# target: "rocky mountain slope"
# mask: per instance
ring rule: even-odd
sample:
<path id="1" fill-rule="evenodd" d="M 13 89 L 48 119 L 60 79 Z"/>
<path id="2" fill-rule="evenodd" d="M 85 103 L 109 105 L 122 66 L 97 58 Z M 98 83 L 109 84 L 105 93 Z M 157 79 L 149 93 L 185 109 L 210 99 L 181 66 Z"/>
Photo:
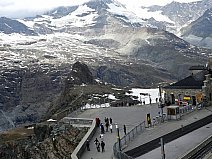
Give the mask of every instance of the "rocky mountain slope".
<path id="1" fill-rule="evenodd" d="M 32 30 L 31 30 L 26 26 L 20 22 L 16 20 L 14 20 L 4 17 L 0 17 L 0 32 L 2 32 L 6 34 L 17 33 L 19 33 L 27 35 L 38 35 Z"/>
<path id="2" fill-rule="evenodd" d="M 195 21 L 193 22 L 188 26 L 182 29 L 182 37 L 188 41 L 199 46 L 210 48 L 212 48 L 212 29 L 211 30 L 212 22 L 212 8 L 210 8 L 200 17 Z"/>
<path id="3" fill-rule="evenodd" d="M 147 24 L 149 20 L 155 24 L 164 23 L 153 18 L 147 20 L 129 11 L 127 7 L 117 1 L 107 0 L 93 0 L 83 5 L 68 7 L 60 7 L 48 12 L 44 14 L 22 20 L 14 21 L 15 25 L 21 23 L 26 30 L 18 32 L 9 32 L 10 34 L 0 33 L 0 106 L 3 110 L 0 114 L 2 118 L 0 124 L 3 129 L 27 122 L 36 122 L 43 118 L 43 114 L 49 111 L 51 115 L 60 112 L 60 108 L 55 107 L 58 97 L 64 97 L 65 103 L 59 102 L 59 106 L 69 107 L 69 103 L 76 98 L 80 96 L 83 82 L 75 83 L 78 87 L 77 92 L 73 91 L 73 99 L 66 95 L 60 96 L 66 86 L 65 78 L 71 79 L 70 76 L 74 75 L 72 67 L 76 61 L 84 62 L 92 72 L 92 81 L 96 79 L 100 80 L 104 83 L 108 83 L 120 86 L 141 87 L 152 87 L 156 86 L 161 82 L 172 82 L 182 78 L 189 74 L 188 69 L 191 65 L 205 64 L 207 60 L 207 56 L 211 53 L 211 50 L 199 48 L 192 45 L 173 34 L 162 29 L 163 27 L 158 27 Z M 88 92 L 86 98 L 80 98 L 80 102 L 74 105 L 79 105 L 83 103 L 92 92 Z M 27 30 L 32 30 L 37 36 L 24 35 Z M 100 89 L 96 92 L 110 93 L 111 89 L 105 88 L 105 92 Z M 85 91 L 94 89 L 98 85 L 91 85 Z M 155 6 L 152 10 L 158 11 L 160 8 Z M 209 5 L 210 1 L 203 1 Z M 167 14 L 171 7 L 167 7 Z M 198 6 L 201 3 L 193 3 Z M 142 27 L 144 26 L 153 26 L 151 27 Z"/>
<path id="4" fill-rule="evenodd" d="M 168 17 L 172 22 L 170 25 L 167 25 L 167 31 L 170 31 L 174 33 L 179 33 L 180 29 L 188 25 L 192 22 L 196 20 L 201 16 L 202 16 L 204 12 L 208 9 L 212 7 L 212 2 L 209 0 L 201 0 L 203 1 L 199 1 L 187 3 L 182 3 L 173 1 L 173 2 L 162 7 L 156 6 L 150 7 L 151 9 L 149 10 L 154 11 L 161 11 L 161 15 L 162 14 Z"/>
<path id="5" fill-rule="evenodd" d="M 53 135 L 55 124 L 50 126 L 43 124 L 39 124 L 34 127 L 34 131 L 27 130 L 27 128 L 20 128 L 6 132 L 0 134 L 1 141 L 0 144 L 0 158 L 3 159 L 14 158 L 23 159 L 27 159 L 31 158 L 36 159 L 40 159 L 49 158 L 53 159 L 70 158 L 72 153 L 81 140 L 87 132 L 89 128 L 78 128 L 70 126 L 65 128 L 59 127 L 57 134 Z"/>
<path id="6" fill-rule="evenodd" d="M 42 34 L 51 33 L 61 31 L 67 31 L 67 28 L 74 27 L 83 29 L 84 25 L 95 26 L 97 22 L 99 26 L 104 24 L 98 22 L 104 17 L 108 17 L 104 13 L 112 15 L 117 19 L 123 22 L 127 25 L 135 26 L 150 27 L 167 30 L 173 33 L 178 33 L 181 28 L 186 26 L 197 19 L 202 16 L 204 12 L 212 7 L 212 2 L 209 0 L 202 0 L 194 2 L 187 3 L 173 2 L 164 6 L 155 6 L 146 7 L 142 6 L 142 2 L 135 5 L 131 5 L 131 3 L 125 3 L 120 0 L 105 0 L 91 0 L 80 6 L 60 7 L 56 8 L 51 11 L 45 13 L 45 14 L 34 17 L 24 19 L 19 21 L 37 32 L 37 33 Z"/>

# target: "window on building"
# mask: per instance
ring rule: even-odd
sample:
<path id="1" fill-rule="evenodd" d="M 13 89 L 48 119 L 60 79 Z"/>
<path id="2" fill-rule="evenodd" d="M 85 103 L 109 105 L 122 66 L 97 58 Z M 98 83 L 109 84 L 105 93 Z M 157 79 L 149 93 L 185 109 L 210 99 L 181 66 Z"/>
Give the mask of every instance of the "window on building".
<path id="1" fill-rule="evenodd" d="M 176 115 L 175 109 L 171 109 L 169 108 L 166 110 L 168 110 L 167 114 L 170 115 Z"/>
<path id="2" fill-rule="evenodd" d="M 212 99 L 212 94 L 210 92 L 209 94 L 209 101 L 211 101 Z"/>

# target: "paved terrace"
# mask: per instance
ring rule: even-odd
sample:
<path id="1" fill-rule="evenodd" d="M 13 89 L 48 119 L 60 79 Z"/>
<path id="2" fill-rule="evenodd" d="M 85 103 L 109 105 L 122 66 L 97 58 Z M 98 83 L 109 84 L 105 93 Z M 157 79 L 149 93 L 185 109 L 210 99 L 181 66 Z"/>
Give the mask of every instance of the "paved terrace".
<path id="1" fill-rule="evenodd" d="M 83 118 L 93 118 L 99 117 L 104 124 L 104 117 L 112 118 L 114 124 L 117 123 L 119 126 L 120 132 L 120 136 L 123 137 L 123 125 L 125 124 L 127 127 L 127 131 L 129 131 L 137 125 L 142 122 L 146 119 L 146 114 L 149 113 L 151 114 L 151 117 L 155 117 L 161 109 L 159 109 L 157 104 L 150 105 L 143 105 L 131 107 L 114 107 L 95 109 L 90 109 L 83 112 L 76 117 Z M 181 127 L 181 125 L 187 125 L 196 121 L 202 118 L 211 114 L 212 112 L 203 108 L 202 110 L 197 110 L 191 113 L 184 115 L 181 120 L 177 121 L 171 121 L 158 125 L 153 128 L 149 128 L 145 130 L 142 134 L 136 137 L 124 150 L 125 151 L 129 150 L 149 141 L 158 137 Z M 99 139 L 100 132 L 98 129 L 93 138 L 90 142 L 90 146 L 91 150 L 89 151 L 86 150 L 81 158 L 84 159 L 109 159 L 113 158 L 113 144 L 117 141 L 116 134 L 115 125 L 113 127 L 113 133 L 107 132 L 104 135 L 104 140 L 106 145 L 105 148 L 105 152 L 97 152 L 94 142 L 95 138 Z"/>

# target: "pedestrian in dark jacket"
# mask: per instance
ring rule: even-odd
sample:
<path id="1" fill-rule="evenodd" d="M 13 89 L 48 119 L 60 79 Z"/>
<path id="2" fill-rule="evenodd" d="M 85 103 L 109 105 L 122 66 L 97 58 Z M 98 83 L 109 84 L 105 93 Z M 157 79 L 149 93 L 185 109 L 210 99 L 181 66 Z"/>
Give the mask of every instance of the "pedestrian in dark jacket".
<path id="1" fill-rule="evenodd" d="M 106 128 L 106 132 L 108 132 L 109 122 L 108 122 L 105 124 Z"/>
<path id="2" fill-rule="evenodd" d="M 101 130 L 101 134 L 104 134 L 105 130 L 104 131 L 104 126 L 101 122 L 100 128 Z"/>
<path id="3" fill-rule="evenodd" d="M 112 124 L 112 118 L 108 119 L 110 120 L 110 124 Z"/>
<path id="4" fill-rule="evenodd" d="M 100 141 L 96 138 L 94 141 L 95 145 L 97 146 L 97 145 L 99 142 Z"/>
<path id="5" fill-rule="evenodd" d="M 104 149 L 105 145 L 104 141 L 101 141 L 101 145 L 102 151 L 103 152 L 106 150 Z"/>
<path id="6" fill-rule="evenodd" d="M 86 142 L 86 147 L 89 152 L 90 150 L 90 144 L 88 139 Z"/>

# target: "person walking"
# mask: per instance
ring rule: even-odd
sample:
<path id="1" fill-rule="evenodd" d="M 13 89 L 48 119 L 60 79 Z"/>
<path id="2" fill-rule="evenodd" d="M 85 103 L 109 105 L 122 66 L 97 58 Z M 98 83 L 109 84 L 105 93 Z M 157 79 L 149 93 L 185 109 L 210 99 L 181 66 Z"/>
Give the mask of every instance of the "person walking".
<path id="1" fill-rule="evenodd" d="M 97 137 L 94 141 L 94 142 L 97 147 L 97 143 L 99 143 L 99 139 L 98 141 Z"/>
<path id="2" fill-rule="evenodd" d="M 100 126 L 101 134 L 104 134 L 104 126 L 101 122 Z"/>
<path id="3" fill-rule="evenodd" d="M 106 132 L 108 132 L 109 122 L 108 120 L 105 125 L 106 127 Z"/>
<path id="4" fill-rule="evenodd" d="M 109 120 L 106 116 L 105 118 L 105 122 L 106 124 Z"/>
<path id="5" fill-rule="evenodd" d="M 100 119 L 98 118 L 96 118 L 96 127 L 99 127 L 100 125 Z"/>
<path id="6" fill-rule="evenodd" d="M 90 150 L 90 145 L 89 140 L 86 140 L 86 147 L 89 152 Z"/>
<path id="7" fill-rule="evenodd" d="M 105 145 L 104 141 L 101 141 L 101 145 L 102 151 L 103 152 L 106 150 L 104 149 Z"/>
<path id="8" fill-rule="evenodd" d="M 112 134 L 112 129 L 113 127 L 111 123 L 109 127 L 110 127 L 110 131 Z"/>
<path id="9" fill-rule="evenodd" d="M 98 152 L 100 152 L 100 142 L 98 142 L 96 146 Z"/>
<path id="10" fill-rule="evenodd" d="M 111 125 L 112 123 L 112 118 L 109 119 L 110 123 Z"/>
<path id="11" fill-rule="evenodd" d="M 98 152 L 100 152 L 100 143 L 98 139 L 96 138 L 94 141 L 95 144 Z"/>
<path id="12" fill-rule="evenodd" d="M 126 134 L 126 125 L 124 125 L 123 129 L 124 131 L 125 136 Z"/>

